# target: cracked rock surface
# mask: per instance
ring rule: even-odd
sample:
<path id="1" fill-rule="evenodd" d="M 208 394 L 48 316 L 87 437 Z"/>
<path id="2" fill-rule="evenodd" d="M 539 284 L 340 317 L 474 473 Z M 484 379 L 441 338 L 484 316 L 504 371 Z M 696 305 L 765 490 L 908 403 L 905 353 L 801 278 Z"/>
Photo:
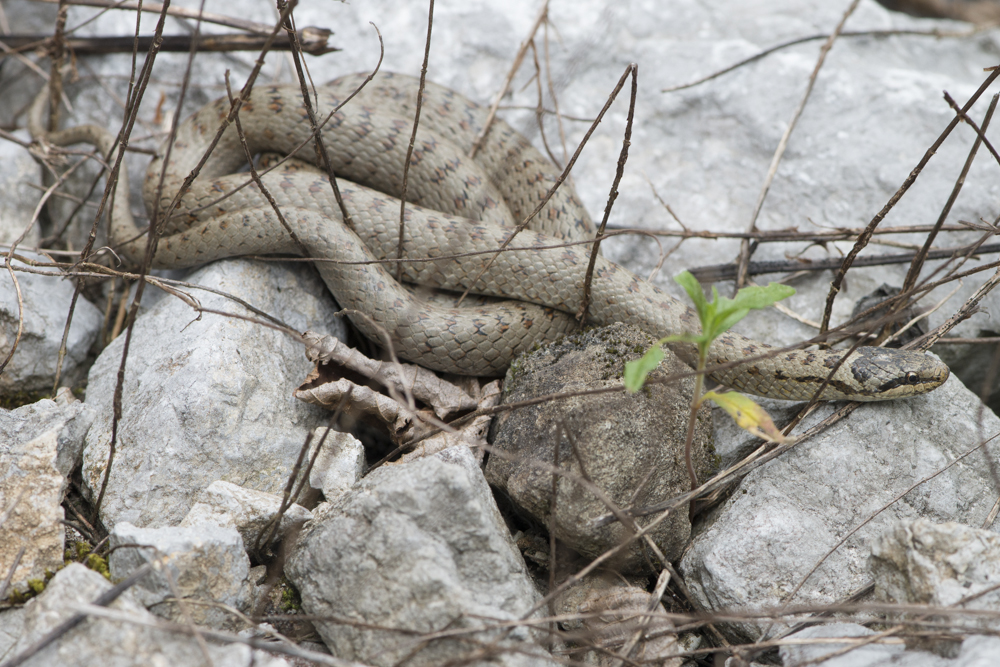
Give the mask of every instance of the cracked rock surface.
<path id="1" fill-rule="evenodd" d="M 476 460 L 468 448 L 457 446 L 418 460 L 373 471 L 348 494 L 317 509 L 292 552 L 284 571 L 303 594 L 303 607 L 311 614 L 336 616 L 407 631 L 430 632 L 443 628 L 474 628 L 481 623 L 477 617 L 514 620 L 529 612 L 537 596 L 522 557 L 513 543 Z M 517 648 L 519 652 L 502 652 L 497 659 L 501 665 L 550 665 L 528 630 L 520 626 L 502 639 L 496 631 L 473 633 L 467 643 L 460 637 L 439 640 L 423 646 L 408 632 L 394 632 L 333 622 L 317 622 L 317 629 L 334 655 L 386 667 L 415 651 L 406 664 L 428 666 L 475 653 L 477 642 L 499 640 L 502 647 Z"/>

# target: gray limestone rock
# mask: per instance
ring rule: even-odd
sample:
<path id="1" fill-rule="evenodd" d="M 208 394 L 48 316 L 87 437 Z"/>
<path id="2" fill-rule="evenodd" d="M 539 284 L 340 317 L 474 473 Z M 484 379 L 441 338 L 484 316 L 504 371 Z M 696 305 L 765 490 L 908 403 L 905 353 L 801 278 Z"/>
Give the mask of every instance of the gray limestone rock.
<path id="1" fill-rule="evenodd" d="M 691 546 L 681 561 L 681 571 L 699 607 L 708 610 L 778 607 L 816 563 L 852 530 L 920 480 L 954 462 L 946 471 L 916 487 L 856 532 L 813 573 L 791 603 L 818 605 L 838 600 L 870 581 L 869 542 L 898 519 L 919 517 L 981 526 L 997 493 L 984 456 L 996 457 L 998 444 L 956 460 L 977 446 L 983 434 L 1000 432 L 1000 421 L 988 408 L 981 413 L 979 400 L 953 378 L 929 395 L 858 408 L 852 415 L 747 475 L 729 498 L 697 526 Z M 752 623 L 726 625 L 732 637 L 755 640 L 763 628 Z M 795 431 L 801 432 L 830 414 L 837 406 L 828 404 L 806 419 Z"/>
<path id="2" fill-rule="evenodd" d="M 954 605 L 964 598 L 977 595 L 1000 579 L 1000 535 L 993 531 L 983 530 L 952 522 L 937 524 L 922 518 L 901 521 L 872 542 L 872 569 L 875 579 L 877 598 L 891 602 L 925 604 L 942 606 Z M 998 610 L 1000 594 L 987 593 L 968 603 L 966 608 Z"/>
<path id="3" fill-rule="evenodd" d="M 327 501 L 333 501 L 348 492 L 361 478 L 366 466 L 364 445 L 351 434 L 331 430 L 324 440 L 323 448 L 318 455 L 310 473 L 309 482 L 312 487 L 321 490 Z M 326 427 L 318 427 L 314 433 L 313 448 L 320 442 L 326 431 Z M 314 449 L 309 453 L 312 457 Z"/>
<path id="4" fill-rule="evenodd" d="M 832 623 L 803 629 L 788 638 L 800 642 L 781 646 L 780 654 L 784 667 L 912 667 L 990 667 L 996 664 L 1000 651 L 1000 638 L 982 635 L 972 635 L 963 642 L 953 660 L 925 651 L 907 650 L 900 644 L 871 643 L 843 652 L 851 646 L 851 640 L 858 641 L 875 634 L 874 630 L 858 625 L 846 623 Z M 806 643 L 811 639 L 823 641 L 815 644 Z M 845 638 L 844 642 L 830 641 L 838 638 Z"/>
<path id="5" fill-rule="evenodd" d="M 873 643 L 858 647 L 842 655 L 833 656 L 850 646 L 850 640 L 858 640 L 876 634 L 874 630 L 859 625 L 847 623 L 832 623 L 807 628 L 791 635 L 788 639 L 806 642 L 811 639 L 818 643 L 793 643 L 781 647 L 780 653 L 783 665 L 787 667 L 809 664 L 825 667 L 880 667 L 887 665 L 914 667 L 945 667 L 949 664 L 937 656 L 922 652 L 907 652 L 902 644 Z M 844 637 L 845 642 L 839 643 L 828 640 Z"/>
<path id="6" fill-rule="evenodd" d="M 317 622 L 317 629 L 334 655 L 380 666 L 392 665 L 414 651 L 407 664 L 416 667 L 442 664 L 475 655 L 479 641 L 501 640 L 498 631 L 473 632 L 468 643 L 461 637 L 437 640 L 422 647 L 419 634 L 445 629 L 475 628 L 490 624 L 490 619 L 507 622 L 528 613 L 537 597 L 521 556 L 514 545 L 475 459 L 469 448 L 455 447 L 408 463 L 375 470 L 347 494 L 316 509 L 290 556 L 284 571 L 302 594 L 303 607 L 309 614 L 333 616 L 398 631 L 333 622 Z M 504 665 L 550 665 L 526 628 L 515 628 L 499 643 L 500 654 L 493 659 Z M 470 665 L 498 664 L 477 659 Z"/>
<path id="7" fill-rule="evenodd" d="M 677 384 L 654 384 L 634 395 L 617 392 L 552 401 L 497 415 L 492 431 L 494 450 L 486 467 L 487 480 L 507 493 L 515 504 L 543 524 L 551 525 L 553 474 L 535 463 L 551 466 L 555 460 L 555 445 L 559 443 L 559 465 L 569 473 L 559 479 L 555 505 L 555 535 L 567 545 L 592 558 L 619 544 L 630 535 L 620 523 L 594 529 L 591 521 L 609 512 L 603 500 L 573 478 L 587 477 L 620 507 L 641 506 L 690 490 L 684 450 L 694 380 L 689 378 Z M 625 362 L 639 357 L 656 341 L 634 327 L 618 324 L 565 338 L 519 358 L 507 374 L 503 402 L 512 403 L 550 394 L 620 386 Z M 678 558 L 688 541 L 690 526 L 686 511 L 681 511 L 656 526 L 650 535 L 669 560 Z M 707 408 L 699 415 L 693 450 L 693 463 L 703 479 L 711 466 L 711 422 Z M 645 571 L 650 563 L 644 542 L 638 542 L 615 564 L 627 571 Z M 670 353 L 664 362 L 649 378 L 656 379 L 691 370 Z M 575 439 L 578 457 L 568 437 Z"/>
<path id="8" fill-rule="evenodd" d="M 63 388 L 54 400 L 45 399 L 11 411 L 0 410 L 0 569 L 5 577 L 21 548 L 25 550 L 11 579 L 11 587 L 23 592 L 29 579 L 44 577 L 46 570 L 54 571 L 63 565 L 64 536 L 62 500 L 68 483 L 67 477 L 80 460 L 84 437 L 94 418 L 93 409 L 75 399 L 68 389 Z"/>
<path id="9" fill-rule="evenodd" d="M 0 394 L 19 392 L 51 390 L 55 379 L 59 351 L 75 286 L 55 270 L 43 269 L 48 275 L 21 271 L 26 265 L 16 260 L 12 261 L 21 295 L 21 305 L 19 309 L 17 289 L 9 273 L 5 269 L 0 276 L 0 349 L 4 358 L 17 338 L 19 313 L 23 315 L 23 329 L 18 346 L 10 362 L 0 375 Z M 85 362 L 103 321 L 103 316 L 95 306 L 82 297 L 76 303 L 60 380 L 61 384 L 74 385 L 82 379 L 84 370 L 80 365 Z M 20 250 L 16 253 L 41 261 L 49 261 L 39 255 Z"/>
<path id="10" fill-rule="evenodd" d="M 995 663 L 1000 652 L 1000 638 L 994 636 L 974 635 L 969 637 L 963 642 L 958 655 L 947 667 L 989 667 Z M 914 665 L 914 667 L 924 667 L 921 665 Z M 928 667 L 937 667 L 930 664 Z"/>
<path id="11" fill-rule="evenodd" d="M 181 527 L 195 526 L 204 523 L 214 523 L 220 526 L 233 526 L 239 531 L 245 547 L 249 550 L 255 549 L 262 532 L 270 529 L 269 525 L 281 506 L 282 496 L 243 488 L 225 481 L 215 481 L 198 496 L 197 501 L 181 523 Z M 312 513 L 297 504 L 292 504 L 284 513 L 274 537 L 275 541 L 297 532 L 306 521 L 312 518 Z"/>
<path id="12" fill-rule="evenodd" d="M 21 237 L 32 217 L 40 193 L 29 186 L 31 182 L 40 182 L 41 169 L 24 148 L 15 142 L 0 139 L 0 162 L 3 166 L 0 170 L 0 192 L 4 193 L 0 200 L 0 244 L 10 244 Z M 40 237 L 39 224 L 36 222 L 20 242 L 19 248 L 26 249 L 35 247 Z M 25 142 L 31 142 L 27 132 L 22 130 L 14 133 L 13 137 Z"/>
<path id="13" fill-rule="evenodd" d="M 994 590 L 1000 577 L 1000 535 L 993 531 L 983 530 L 952 522 L 939 524 L 921 518 L 902 521 L 872 541 L 871 567 L 875 581 L 875 597 L 883 601 L 905 604 L 925 604 L 939 607 L 952 606 L 962 609 L 1000 612 L 1000 594 Z M 1000 620 L 987 616 L 971 614 L 967 616 L 949 616 L 942 619 L 960 622 L 964 628 L 975 627 L 994 632 L 1000 629 Z M 955 646 L 948 646 L 947 639 L 919 645 L 947 655 L 953 654 Z"/>
<path id="14" fill-rule="evenodd" d="M 0 611 L 0 661 L 4 661 L 13 656 L 13 650 L 24 630 L 24 620 L 25 612 L 24 608 L 13 608 Z"/>
<path id="15" fill-rule="evenodd" d="M 190 636 L 163 631 L 144 625 L 157 620 L 137 602 L 129 590 L 110 605 L 112 611 L 127 614 L 132 623 L 106 619 L 91 619 L 81 624 L 23 664 L 29 667 L 48 667 L 56 664 L 62 667 L 145 667 L 151 665 L 202 665 L 206 657 L 196 640 Z M 6 657 L 14 657 L 27 649 L 76 613 L 78 604 L 90 604 L 113 586 L 102 576 L 78 564 L 70 564 L 51 580 L 43 593 L 29 602 L 24 610 L 24 629 L 15 647 Z M 245 645 L 218 645 L 210 642 L 207 646 L 208 656 L 214 667 L 283 667 L 290 663 L 260 651 L 253 651 Z"/>
<path id="16" fill-rule="evenodd" d="M 310 430 L 328 417 L 321 410 L 294 400 L 291 393 L 311 369 L 300 344 L 289 336 L 247 321 L 206 314 L 197 319 L 188 306 L 175 299 L 164 299 L 137 320 L 125 375 L 122 421 L 119 425 L 117 448 L 101 518 L 110 526 L 120 521 L 151 527 L 179 524 L 204 488 L 219 479 L 250 489 L 279 494 Z M 194 272 L 189 281 L 236 295 L 296 328 L 343 331 L 333 317 L 333 304 L 311 268 L 226 259 Z M 95 497 L 104 476 L 111 437 L 112 400 L 124 336 L 120 336 L 103 352 L 91 370 L 87 401 L 100 415 L 88 435 L 83 470 L 85 489 Z M 194 290 L 203 307 L 248 314 L 243 308 L 219 295 Z"/>
<path id="17" fill-rule="evenodd" d="M 183 622 L 186 614 L 195 624 L 228 630 L 242 629 L 243 623 L 237 616 L 211 603 L 218 603 L 247 614 L 250 606 L 249 560 L 239 533 L 233 526 L 220 526 L 211 522 L 179 527 L 139 528 L 127 522 L 118 522 L 110 534 L 109 570 L 116 580 L 123 579 L 148 562 L 159 561 L 159 566 L 133 588 L 135 599 L 155 614 L 167 619 Z M 182 609 L 177 602 L 165 602 L 166 597 L 193 602 Z"/>

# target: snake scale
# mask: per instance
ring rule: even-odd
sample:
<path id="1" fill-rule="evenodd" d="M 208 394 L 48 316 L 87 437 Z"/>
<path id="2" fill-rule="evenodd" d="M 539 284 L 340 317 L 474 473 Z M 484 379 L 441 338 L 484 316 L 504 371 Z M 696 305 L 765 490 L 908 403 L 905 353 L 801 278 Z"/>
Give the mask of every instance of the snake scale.
<path id="1" fill-rule="evenodd" d="M 486 110 L 449 89 L 428 83 L 424 94 L 421 121 L 410 166 L 403 249 L 407 262 L 403 264 L 404 282 L 423 287 L 474 293 L 500 299 L 459 307 L 398 284 L 387 265 L 370 262 L 395 257 L 398 240 L 401 182 L 417 91 L 417 80 L 404 75 L 380 74 L 324 126 L 323 137 L 354 229 L 346 227 L 325 174 L 303 160 L 315 160 L 311 144 L 261 178 L 296 237 L 289 235 L 255 185 L 246 186 L 245 153 L 235 128 L 230 126 L 183 198 L 179 210 L 163 224 L 153 266 L 179 269 L 234 255 L 277 253 L 308 254 L 341 307 L 367 314 L 350 318 L 359 330 L 377 343 L 386 332 L 399 356 L 439 371 L 471 375 L 500 375 L 519 353 L 575 329 L 590 246 L 565 244 L 594 238 L 594 227 L 568 180 L 506 251 L 476 280 L 491 254 L 479 254 L 499 248 L 519 223 L 539 204 L 558 176 L 558 170 L 529 142 L 503 122 L 496 122 L 474 160 L 467 156 L 486 119 Z M 924 353 L 859 347 L 834 372 L 822 398 L 870 401 L 902 397 L 930 391 L 948 378 L 948 368 Z M 593 280 L 589 319 L 594 324 L 633 323 L 655 336 L 698 330 L 696 313 L 663 291 L 599 256 Z M 719 383 L 760 396 L 809 400 L 840 360 L 844 352 L 799 350 L 741 363 L 711 376 Z M 297 87 L 276 85 L 256 87 L 238 115 L 251 154 L 288 154 L 312 135 Z M 203 155 L 229 111 L 229 101 L 220 98 L 181 122 L 164 175 L 162 197 L 155 201 L 165 152 L 150 163 L 143 192 L 148 212 L 163 211 Z M 111 215 L 111 237 L 120 253 L 133 261 L 143 257 L 146 243 L 127 209 L 128 183 L 123 169 Z M 30 115 L 32 135 L 58 145 L 87 142 L 109 155 L 115 140 L 104 127 L 81 126 L 47 134 L 40 123 L 46 95 L 40 93 Z M 773 348 L 728 331 L 711 345 L 709 364 L 719 365 L 768 354 Z M 317 114 L 321 119 L 360 85 L 365 75 L 346 76 L 316 90 Z M 670 346 L 688 364 L 697 359 L 693 346 L 679 343 Z"/>

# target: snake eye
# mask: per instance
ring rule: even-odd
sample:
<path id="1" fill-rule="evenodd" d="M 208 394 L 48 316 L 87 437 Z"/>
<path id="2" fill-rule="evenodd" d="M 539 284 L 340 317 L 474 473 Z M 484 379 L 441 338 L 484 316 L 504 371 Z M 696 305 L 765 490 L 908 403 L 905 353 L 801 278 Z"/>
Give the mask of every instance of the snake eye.
<path id="1" fill-rule="evenodd" d="M 917 373 L 911 371 L 906 374 L 905 379 L 906 383 L 910 385 L 916 385 L 919 381 L 919 377 Z"/>

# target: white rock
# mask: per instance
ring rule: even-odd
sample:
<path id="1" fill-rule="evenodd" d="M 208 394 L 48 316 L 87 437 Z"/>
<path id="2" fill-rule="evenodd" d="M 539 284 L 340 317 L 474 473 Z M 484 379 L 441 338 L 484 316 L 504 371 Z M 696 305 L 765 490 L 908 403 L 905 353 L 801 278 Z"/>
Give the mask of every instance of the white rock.
<path id="1" fill-rule="evenodd" d="M 957 656 L 951 660 L 926 651 L 904 650 L 903 644 L 866 644 L 841 655 L 824 660 L 821 658 L 848 648 L 850 639 L 861 640 L 876 633 L 872 629 L 844 622 L 807 628 L 792 635 L 788 639 L 798 640 L 844 638 L 848 640 L 842 643 L 833 642 L 818 644 L 794 644 L 782 646 L 780 653 L 784 667 L 796 667 L 800 665 L 810 665 L 814 667 L 882 667 L 889 664 L 895 667 L 992 667 L 1000 654 L 1000 638 L 981 635 L 970 636 L 962 644 Z"/>
<path id="2" fill-rule="evenodd" d="M 513 543 L 473 454 L 466 447 L 455 447 L 410 463 L 374 470 L 350 493 L 316 510 L 314 520 L 307 525 L 287 562 L 285 572 L 302 594 L 303 606 L 310 614 L 335 616 L 387 627 L 425 632 L 445 628 L 476 628 L 487 619 L 512 620 L 528 612 L 537 596 L 521 557 Z M 376 665 L 392 665 L 420 645 L 418 637 L 337 623 L 317 623 L 317 629 L 334 655 Z M 457 640 L 439 640 L 427 645 L 407 661 L 408 666 L 437 665 L 468 655 L 477 646 Z M 532 653 L 503 652 L 498 659 L 502 665 L 531 665 L 550 664 L 525 628 L 518 628 L 504 641 Z M 499 639 L 497 632 L 474 633 L 478 641 Z"/>
<path id="3" fill-rule="evenodd" d="M 24 630 L 24 620 L 25 612 L 24 608 L 13 608 L 0 611 L 0 660 L 6 660 L 13 656 L 13 649 Z"/>
<path id="4" fill-rule="evenodd" d="M 159 616 L 180 622 L 185 621 L 184 610 L 194 623 L 222 629 L 236 629 L 244 626 L 235 615 L 208 603 L 219 603 L 246 613 L 250 604 L 249 560 L 239 533 L 234 527 L 205 523 L 191 526 L 158 528 L 138 528 L 127 522 L 119 522 L 111 532 L 109 541 L 112 551 L 108 561 L 111 574 L 116 580 L 125 578 L 135 570 L 148 562 L 162 559 L 156 570 L 137 584 L 133 589 L 136 600 Z M 167 598 L 178 598 L 192 602 L 182 611 L 177 603 L 163 602 Z"/>
<path id="5" fill-rule="evenodd" d="M 698 605 L 709 610 L 778 607 L 812 567 L 849 532 L 903 491 L 976 446 L 982 435 L 1000 432 L 1000 420 L 988 409 L 982 414 L 981 429 L 976 424 L 979 400 L 953 378 L 932 394 L 859 409 L 818 436 L 799 445 L 746 476 L 734 493 L 702 524 L 681 562 L 681 570 Z M 898 519 L 923 516 L 936 521 L 956 521 L 980 526 L 990 509 L 996 489 L 981 452 L 975 452 L 940 475 L 919 486 L 853 535 L 813 573 L 791 603 L 816 605 L 834 602 L 870 581 L 869 541 Z M 734 637 L 755 639 L 762 628 L 752 623 L 727 625 Z M 822 407 L 795 430 L 801 432 L 831 413 L 836 405 Z"/>
<path id="6" fill-rule="evenodd" d="M 11 580 L 11 586 L 23 592 L 29 579 L 43 577 L 46 570 L 54 571 L 63 565 L 64 536 L 62 499 L 67 486 L 67 477 L 80 460 L 84 437 L 94 418 L 93 410 L 73 397 L 68 389 L 62 389 L 55 401 L 47 399 L 10 411 L 0 409 L 0 568 L 5 576 L 21 548 L 26 548 Z"/>
<path id="7" fill-rule="evenodd" d="M 146 526 L 177 525 L 187 514 L 201 490 L 219 479 L 247 488 L 280 494 L 309 430 L 326 418 L 325 412 L 292 399 L 292 391 L 311 370 L 300 344 L 287 335 L 241 320 L 206 314 L 198 321 L 187 306 L 175 299 L 163 300 L 137 320 L 126 370 L 122 420 L 119 425 L 117 450 L 101 516 L 108 526 L 123 520 Z M 308 268 L 229 259 L 209 265 L 190 276 L 192 282 L 232 293 L 300 330 L 312 327 L 322 330 L 340 330 L 332 317 L 333 305 L 322 284 Z M 101 414 L 88 435 L 83 471 L 86 490 L 95 498 L 106 467 L 111 432 L 111 405 L 124 336 L 119 337 L 103 352 L 91 370 L 87 401 Z M 240 306 L 212 293 L 194 291 L 203 306 L 248 315 Z"/>
<path id="8" fill-rule="evenodd" d="M 1000 638 L 994 636 L 974 635 L 969 637 L 963 642 L 958 657 L 949 663 L 947 667 L 989 667 L 995 663 L 998 655 L 1000 655 Z"/>
<path id="9" fill-rule="evenodd" d="M 216 481 L 207 487 L 181 523 L 182 527 L 194 526 L 203 523 L 214 523 L 221 526 L 232 526 L 238 529 L 246 549 L 254 549 L 260 535 L 280 509 L 282 496 L 244 488 L 224 481 Z M 308 520 L 312 518 L 312 513 L 299 505 L 293 503 L 283 515 L 274 537 L 279 540 L 297 530 Z"/>
<path id="10" fill-rule="evenodd" d="M 139 624 L 152 622 L 156 618 L 137 602 L 129 590 L 110 605 L 111 610 L 127 613 L 137 624 L 101 619 L 92 619 L 79 625 L 53 644 L 44 649 L 24 664 L 30 667 L 48 667 L 52 665 L 63 667 L 145 667 L 151 665 L 189 665 L 202 664 L 206 657 L 196 640 L 189 636 L 162 631 Z M 55 575 L 42 594 L 30 601 L 25 608 L 24 631 L 10 656 L 18 655 L 76 613 L 75 605 L 91 603 L 113 586 L 101 576 L 79 564 L 71 564 Z M 289 663 L 261 651 L 253 651 L 245 645 L 219 645 L 207 643 L 208 656 L 215 667 L 283 667 Z"/>
<path id="11" fill-rule="evenodd" d="M 39 191 L 30 187 L 29 182 L 40 182 L 41 169 L 24 148 L 16 143 L 0 139 L 0 163 L 3 167 L 0 171 L 0 192 L 5 193 L 0 199 L 0 244 L 9 244 L 21 237 L 32 217 L 36 203 L 40 195 Z M 20 242 L 19 248 L 26 249 L 36 246 L 40 236 L 37 221 Z M 31 141 L 27 132 L 22 130 L 14 133 L 14 137 L 26 142 Z"/>
<path id="12" fill-rule="evenodd" d="M 10 362 L 0 375 L 0 393 L 51 390 L 55 379 L 59 350 L 74 290 L 72 282 L 58 275 L 43 275 L 21 271 L 26 265 L 16 260 L 11 261 L 21 293 L 21 305 L 19 309 L 17 289 L 9 273 L 5 269 L 0 276 L 0 349 L 5 357 L 17 337 L 19 313 L 23 314 L 23 331 L 16 351 Z M 104 317 L 97 308 L 81 296 L 76 303 L 60 380 L 61 384 L 73 385 L 82 378 L 81 366 L 96 338 Z M 18 254 L 41 261 L 49 261 L 39 255 L 19 250 Z M 56 270 L 43 269 L 52 274 L 59 274 Z"/>
<path id="13" fill-rule="evenodd" d="M 885 601 L 904 604 L 925 604 L 934 606 L 959 606 L 963 609 L 1000 612 L 1000 593 L 986 591 L 994 588 L 1000 577 L 1000 535 L 993 531 L 983 530 L 952 522 L 939 524 L 922 519 L 903 520 L 873 540 L 871 565 L 875 580 L 875 597 Z M 972 626 L 994 631 L 1000 628 L 1000 621 L 988 617 L 972 615 L 966 617 L 951 617 L 966 627 Z M 960 601 L 968 597 L 973 599 L 959 605 Z"/>
<path id="14" fill-rule="evenodd" d="M 858 647 L 844 654 L 824 660 L 822 658 L 842 651 L 849 646 L 851 638 L 857 640 L 876 634 L 873 630 L 859 625 L 847 623 L 832 623 L 807 628 L 791 635 L 788 639 L 803 641 L 807 640 L 845 638 L 843 643 L 828 642 L 810 644 L 806 643 L 785 645 L 781 647 L 780 653 L 783 664 L 789 667 L 806 663 L 831 667 L 878 667 L 889 664 L 911 667 L 945 667 L 948 663 L 939 657 L 925 652 L 911 653 L 904 657 L 905 648 L 902 644 L 873 643 Z"/>
<path id="15" fill-rule="evenodd" d="M 350 491 L 362 476 L 366 465 L 364 445 L 351 434 L 331 430 L 327 436 L 310 473 L 309 482 L 312 487 L 321 490 L 327 500 L 331 502 Z M 310 457 L 326 431 L 326 427 L 319 427 L 314 431 L 313 446 L 310 452 Z"/>

